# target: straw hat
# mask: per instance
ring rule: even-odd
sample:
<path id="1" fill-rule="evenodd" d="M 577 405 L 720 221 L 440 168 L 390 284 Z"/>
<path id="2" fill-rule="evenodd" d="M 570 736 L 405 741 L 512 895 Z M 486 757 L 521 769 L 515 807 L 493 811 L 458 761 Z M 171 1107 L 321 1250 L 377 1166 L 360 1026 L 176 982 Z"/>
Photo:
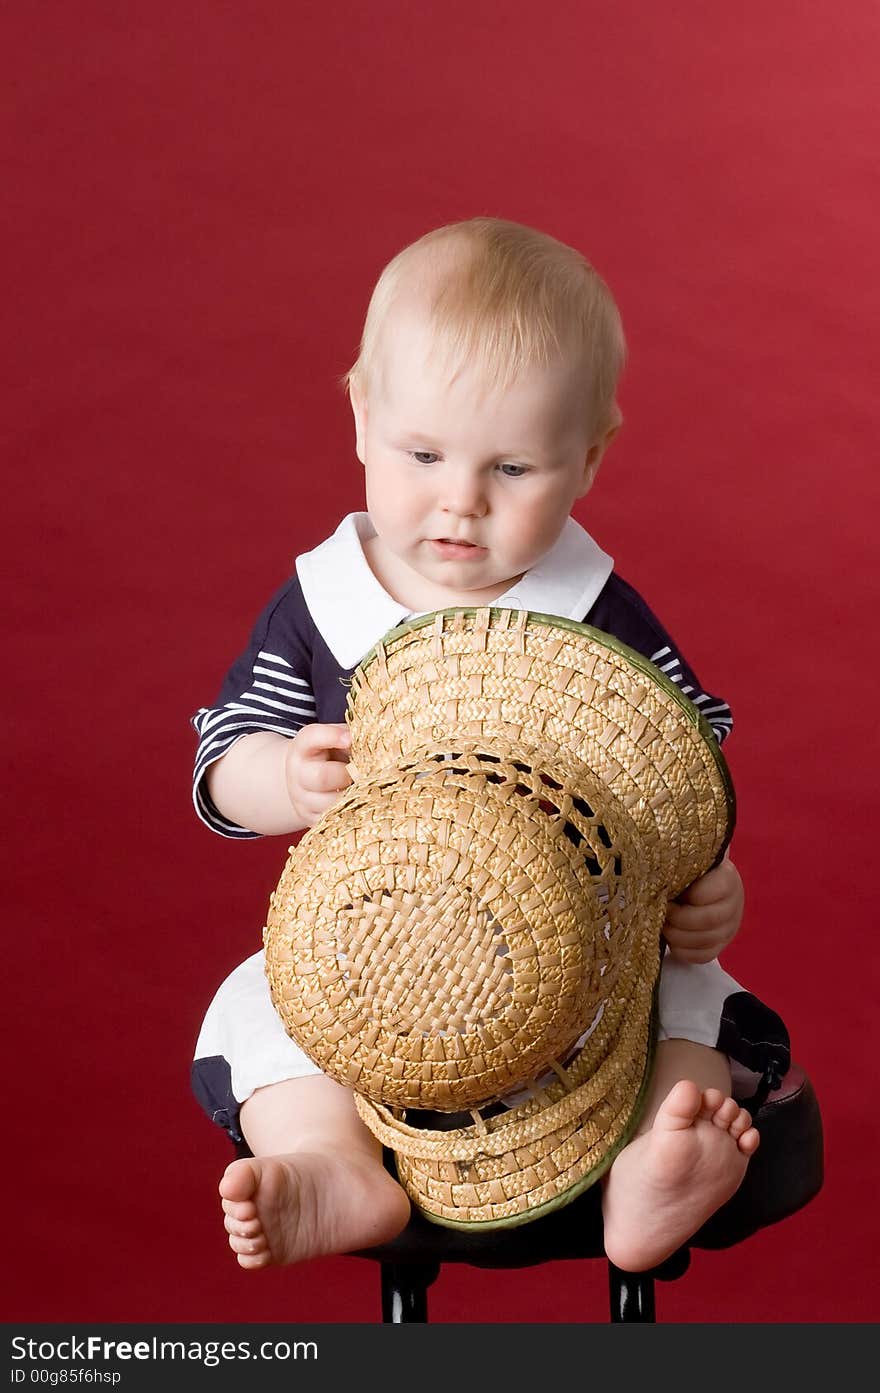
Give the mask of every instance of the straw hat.
<path id="1" fill-rule="evenodd" d="M 355 782 L 291 852 L 270 906 L 264 937 L 270 990 L 286 1030 L 325 1073 L 353 1089 L 362 1120 L 395 1154 L 401 1183 L 428 1218 L 451 1225 L 518 1223 L 575 1197 L 607 1167 L 636 1124 L 652 1060 L 660 941 L 667 902 L 719 860 L 733 829 L 734 795 L 721 750 L 697 708 L 645 658 L 596 629 L 530 611 L 444 610 L 392 631 L 354 672 L 348 706 Z"/>

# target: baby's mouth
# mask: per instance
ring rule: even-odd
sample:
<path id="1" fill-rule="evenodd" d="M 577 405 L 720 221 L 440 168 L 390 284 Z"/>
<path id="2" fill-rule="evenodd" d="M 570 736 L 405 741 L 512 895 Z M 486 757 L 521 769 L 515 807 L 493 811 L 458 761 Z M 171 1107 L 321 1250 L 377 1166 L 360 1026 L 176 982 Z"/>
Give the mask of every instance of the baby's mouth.
<path id="1" fill-rule="evenodd" d="M 444 538 L 432 539 L 431 544 L 436 552 L 443 556 L 449 557 L 474 556 L 484 553 L 485 548 L 476 543 L 460 539 Z"/>

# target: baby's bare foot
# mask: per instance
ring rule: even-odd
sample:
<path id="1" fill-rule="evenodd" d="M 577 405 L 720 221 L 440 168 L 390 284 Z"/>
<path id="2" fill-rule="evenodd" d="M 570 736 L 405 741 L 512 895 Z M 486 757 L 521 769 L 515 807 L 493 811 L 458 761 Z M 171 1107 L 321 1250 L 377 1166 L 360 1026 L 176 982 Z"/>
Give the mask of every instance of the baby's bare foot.
<path id="1" fill-rule="evenodd" d="M 226 1169 L 219 1186 L 229 1244 L 243 1269 L 255 1269 L 368 1247 L 390 1240 L 405 1226 L 411 1208 L 404 1192 L 375 1157 L 342 1158 L 299 1151 L 288 1155 L 237 1160 Z"/>
<path id="2" fill-rule="evenodd" d="M 695 1083 L 684 1080 L 674 1086 L 658 1110 L 651 1128 L 638 1136 L 618 1155 L 610 1170 L 603 1196 L 605 1247 L 609 1259 L 624 1271 L 645 1271 L 663 1261 L 683 1243 L 736 1191 L 760 1139 L 748 1113 L 714 1087 L 701 1092 Z"/>

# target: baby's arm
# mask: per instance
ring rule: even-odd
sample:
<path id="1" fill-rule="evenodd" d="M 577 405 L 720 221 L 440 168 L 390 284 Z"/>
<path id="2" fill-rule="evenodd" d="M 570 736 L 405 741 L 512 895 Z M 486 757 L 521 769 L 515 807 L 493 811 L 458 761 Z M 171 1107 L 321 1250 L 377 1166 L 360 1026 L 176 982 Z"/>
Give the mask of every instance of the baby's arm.
<path id="1" fill-rule="evenodd" d="M 741 877 L 726 853 L 721 863 L 689 886 L 678 899 L 669 904 L 663 932 L 672 957 L 681 962 L 702 963 L 712 961 L 736 936 L 742 920 L 744 905 L 744 892 Z"/>
<path id="2" fill-rule="evenodd" d="M 206 776 L 211 799 L 224 817 L 261 835 L 289 834 L 313 825 L 352 781 L 347 766 L 351 738 L 346 724 L 311 723 L 302 727 L 292 738 L 269 732 L 256 732 L 239 739 L 222 758 L 209 767 Z"/>

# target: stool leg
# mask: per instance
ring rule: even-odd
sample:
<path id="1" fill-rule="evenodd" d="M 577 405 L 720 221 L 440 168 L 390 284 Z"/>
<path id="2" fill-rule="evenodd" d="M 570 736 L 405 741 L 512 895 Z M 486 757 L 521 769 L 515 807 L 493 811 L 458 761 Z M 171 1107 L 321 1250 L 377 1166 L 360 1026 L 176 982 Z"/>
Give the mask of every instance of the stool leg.
<path id="1" fill-rule="evenodd" d="M 397 1264 L 389 1262 L 381 1262 L 382 1323 L 428 1323 L 427 1290 L 439 1273 L 439 1263 L 417 1264 Z"/>
<path id="2" fill-rule="evenodd" d="M 625 1322 L 638 1322 L 655 1323 L 654 1280 L 650 1273 L 630 1273 L 622 1271 L 609 1262 L 610 1319 L 612 1323 Z"/>

